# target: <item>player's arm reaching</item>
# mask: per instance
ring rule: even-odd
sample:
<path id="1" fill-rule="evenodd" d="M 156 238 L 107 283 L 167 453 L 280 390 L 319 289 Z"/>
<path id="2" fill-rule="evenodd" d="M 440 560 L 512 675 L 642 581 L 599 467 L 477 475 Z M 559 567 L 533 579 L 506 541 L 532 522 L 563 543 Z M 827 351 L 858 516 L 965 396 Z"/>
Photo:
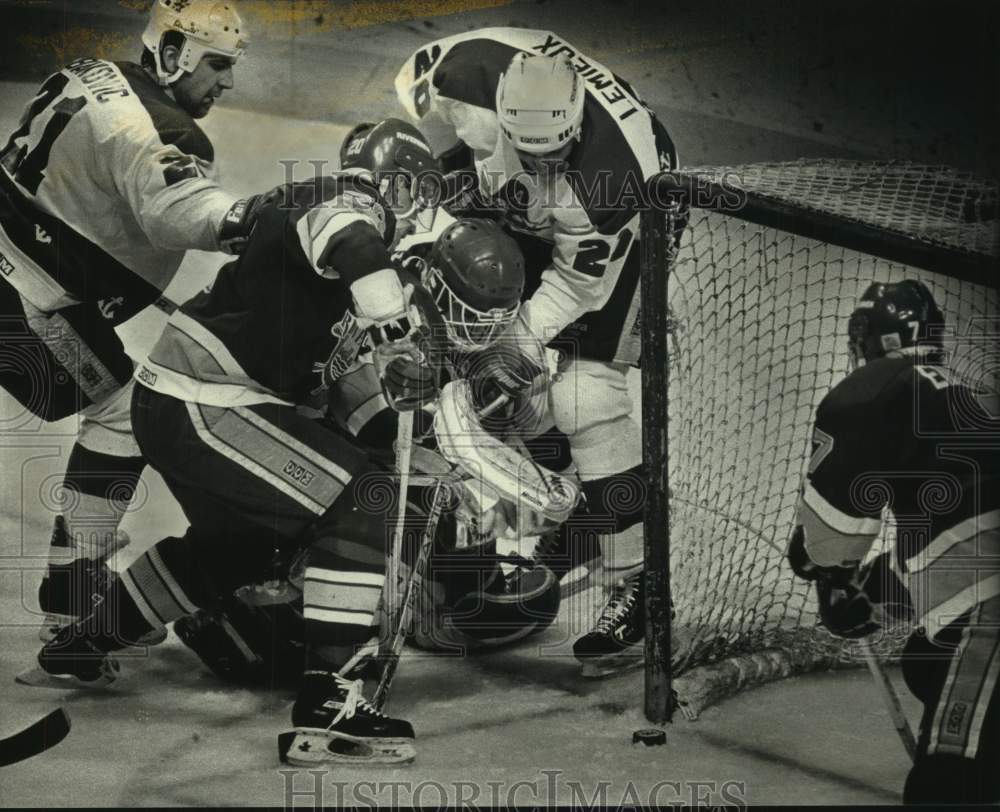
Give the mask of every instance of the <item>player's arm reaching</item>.
<path id="1" fill-rule="evenodd" d="M 199 131 L 180 132 L 175 143 L 164 143 L 157 132 L 139 120 L 114 133 L 111 149 L 98 153 L 98 158 L 109 162 L 109 175 L 115 178 L 121 193 L 150 242 L 160 248 L 180 250 L 188 249 L 217 250 L 221 247 L 220 238 L 227 215 L 237 202 L 237 197 L 221 187 L 211 145 Z"/>
<path id="2" fill-rule="evenodd" d="M 867 406 L 841 390 L 824 399 L 818 410 L 812 438 L 812 453 L 797 509 L 797 520 L 788 549 L 788 561 L 797 576 L 815 583 L 821 619 L 832 633 L 849 638 L 867 637 L 882 625 L 882 605 L 908 603 L 891 553 L 881 555 L 865 566 L 861 565 L 882 529 L 882 512 L 886 504 L 886 489 L 878 474 L 884 467 L 878 455 L 879 441 L 872 433 L 892 430 Z"/>

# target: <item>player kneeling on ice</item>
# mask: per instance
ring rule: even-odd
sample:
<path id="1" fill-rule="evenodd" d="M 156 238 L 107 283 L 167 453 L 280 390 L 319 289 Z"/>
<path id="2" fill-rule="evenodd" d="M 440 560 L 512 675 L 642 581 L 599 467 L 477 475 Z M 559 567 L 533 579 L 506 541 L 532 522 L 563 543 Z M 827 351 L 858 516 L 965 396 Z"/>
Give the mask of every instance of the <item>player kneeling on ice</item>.
<path id="1" fill-rule="evenodd" d="M 554 528 L 570 514 L 578 496 L 576 486 L 517 453 L 508 443 L 530 426 L 545 395 L 542 351 L 538 341 L 520 348 L 510 343 L 511 326 L 518 313 L 524 280 L 522 255 L 517 245 L 492 222 L 471 220 L 451 224 L 438 238 L 425 262 L 408 257 L 406 267 L 419 275 L 442 313 L 443 338 L 442 371 L 449 379 L 439 400 L 418 413 L 418 436 L 425 439 L 414 450 L 407 522 L 419 527 L 425 521 L 430 487 L 457 467 L 456 499 L 438 522 L 434 549 L 414 609 L 411 638 L 419 647 L 456 653 L 508 644 L 549 627 L 559 611 L 559 587 L 555 576 L 546 566 L 511 555 L 496 555 L 498 515 L 521 515 Z M 302 647 L 301 567 L 291 564 L 287 578 L 273 580 L 261 570 L 255 583 L 238 590 L 224 606 L 178 621 L 174 630 L 219 676 L 240 682 L 272 685 L 294 676 L 283 661 Z M 389 442 L 396 434 L 397 411 L 391 408 L 392 385 L 384 393 L 373 363 L 366 357 L 349 366 L 328 370 L 330 418 L 365 445 L 381 450 L 387 466 L 391 461 Z M 412 565 L 415 550 L 404 551 L 404 560 Z M 476 414 L 492 409 L 487 418 Z"/>
<path id="2" fill-rule="evenodd" d="M 307 546 L 303 575 L 305 667 L 291 718 L 296 731 L 287 760 L 300 765 L 327 761 L 400 763 L 414 758 L 414 733 L 409 722 L 386 717 L 364 700 L 358 675 L 367 658 L 367 643 L 377 634 L 375 616 L 385 580 L 387 531 L 392 516 L 364 496 L 365 489 L 386 478 L 356 441 L 304 415 L 297 408 L 325 390 L 329 371 L 353 362 L 367 340 L 372 342 L 384 377 L 400 384 L 396 408 L 415 408 L 437 395 L 422 326 L 426 321 L 415 286 L 396 270 L 388 253 L 400 229 L 396 217 L 416 218 L 424 207 L 414 178 L 435 165 L 429 147 L 413 126 L 390 119 L 367 131 L 354 168 L 288 186 L 283 196 L 259 207 L 255 230 L 240 259 L 221 269 L 214 284 L 174 312 L 148 358 L 137 369 L 132 415 L 136 438 L 145 458 L 162 476 L 192 525 L 185 537 L 160 541 L 124 572 L 93 614 L 63 630 L 38 656 L 39 668 L 24 679 L 73 686 L 107 684 L 117 670 L 108 654 L 154 629 L 212 604 L 247 581 L 247 563 L 263 549 Z M 212 545 L 227 543 L 240 549 L 229 570 L 212 565 Z"/>
<path id="3" fill-rule="evenodd" d="M 893 621 L 906 620 L 916 624 L 903 651 L 902 668 L 907 685 L 924 706 L 914 763 L 905 784 L 904 803 L 994 803 L 1000 800 L 1000 530 L 1000 480 L 996 448 L 983 440 L 996 436 L 997 415 L 984 408 L 987 395 L 947 366 L 940 338 L 945 321 L 929 290 L 919 281 L 907 280 L 892 284 L 873 284 L 863 295 L 849 322 L 850 353 L 856 368 L 826 395 L 818 408 L 813 435 L 813 450 L 787 557 L 797 575 L 816 584 L 821 618 L 832 633 L 849 638 L 866 637 Z M 895 520 L 894 549 L 862 564 L 881 528 L 881 514 L 887 507 Z"/>

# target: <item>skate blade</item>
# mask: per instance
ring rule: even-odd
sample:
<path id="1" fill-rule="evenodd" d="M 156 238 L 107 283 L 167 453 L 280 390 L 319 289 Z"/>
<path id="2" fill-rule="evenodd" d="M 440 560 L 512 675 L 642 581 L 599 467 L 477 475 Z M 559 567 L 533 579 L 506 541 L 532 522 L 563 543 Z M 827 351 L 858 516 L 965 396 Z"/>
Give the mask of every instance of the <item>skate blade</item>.
<path id="1" fill-rule="evenodd" d="M 590 588 L 598 583 L 601 574 L 597 565 L 591 566 L 581 564 L 567 572 L 560 581 L 560 594 L 561 600 L 565 600 Z"/>
<path id="2" fill-rule="evenodd" d="M 298 730 L 279 735 L 279 757 L 282 762 L 301 767 L 332 763 L 347 764 L 403 764 L 413 762 L 416 752 L 413 739 L 360 739 L 325 730 L 308 731 Z"/>
<path id="3" fill-rule="evenodd" d="M 117 679 L 118 667 L 116 662 L 113 666 L 109 666 L 97 679 L 88 681 L 69 674 L 54 675 L 37 666 L 26 670 L 14 677 L 16 683 L 32 687 L 52 688 L 65 690 L 84 689 L 103 689 L 110 685 Z"/>
<path id="4" fill-rule="evenodd" d="M 633 652 L 590 660 L 582 663 L 582 677 L 589 679 L 600 679 L 629 672 L 644 666 L 644 657 L 639 653 Z"/>

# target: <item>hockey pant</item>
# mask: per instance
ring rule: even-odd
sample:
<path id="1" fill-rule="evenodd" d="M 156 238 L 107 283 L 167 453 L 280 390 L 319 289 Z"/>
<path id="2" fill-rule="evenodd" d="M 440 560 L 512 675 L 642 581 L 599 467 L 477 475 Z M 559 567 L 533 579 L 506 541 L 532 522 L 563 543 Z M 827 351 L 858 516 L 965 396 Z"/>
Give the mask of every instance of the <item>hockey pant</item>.
<path id="1" fill-rule="evenodd" d="M 916 757 L 906 781 L 903 799 L 905 804 L 924 803 L 944 804 L 1000 803 L 1000 673 L 1000 597 L 992 597 L 946 627 L 932 641 L 922 634 L 911 636 L 904 651 L 902 666 L 907 685 L 924 706 Z"/>
<path id="2" fill-rule="evenodd" d="M 292 546 L 308 546 L 303 593 L 306 642 L 313 648 L 362 644 L 375 634 L 375 616 L 384 580 L 386 554 L 391 542 L 391 523 L 397 485 L 391 476 L 375 470 L 357 444 L 288 406 L 269 404 L 224 409 L 186 402 L 154 392 L 137 385 L 133 403 L 133 421 L 137 440 L 148 462 L 160 473 L 184 511 L 193 529 L 184 539 L 165 539 L 141 557 L 121 576 L 126 590 L 148 625 L 155 628 L 205 607 L 249 579 L 235 567 L 220 586 L 217 572 L 213 580 L 203 577 L 193 545 L 223 544 L 240 555 L 257 556 Z"/>
<path id="3" fill-rule="evenodd" d="M 61 488 L 54 501 L 66 505 L 61 526 L 57 524 L 50 559 L 55 564 L 78 556 L 102 558 L 116 550 L 116 529 L 131 500 L 143 466 L 131 432 L 129 415 L 132 363 L 114 329 L 114 321 L 104 317 L 98 304 L 76 304 L 49 313 L 37 309 L 8 284 L 0 281 L 0 384 L 24 409 L 5 422 L 5 431 L 24 430 L 36 417 L 49 422 L 78 414 L 78 435 Z"/>

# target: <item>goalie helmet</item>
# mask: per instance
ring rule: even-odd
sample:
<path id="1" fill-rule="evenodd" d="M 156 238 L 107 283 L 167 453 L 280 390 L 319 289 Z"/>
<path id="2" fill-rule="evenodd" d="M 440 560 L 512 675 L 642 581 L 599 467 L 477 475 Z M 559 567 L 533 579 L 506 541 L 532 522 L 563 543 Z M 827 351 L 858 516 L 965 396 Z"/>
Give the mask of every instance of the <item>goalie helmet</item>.
<path id="1" fill-rule="evenodd" d="M 930 326 L 943 327 L 945 320 L 931 293 L 924 283 L 916 280 L 904 280 L 898 283 L 873 283 L 866 290 L 850 318 L 848 329 L 852 366 L 857 366 L 893 352 L 915 348 L 920 344 L 934 348 L 940 351 L 942 347 L 940 337 L 930 333 Z"/>
<path id="2" fill-rule="evenodd" d="M 559 150 L 579 136 L 584 112 L 585 91 L 583 81 L 566 55 L 554 57 L 535 56 L 522 52 L 516 55 L 500 79 L 496 96 L 496 109 L 502 131 L 517 150 L 536 155 L 541 155 Z"/>
<path id="3" fill-rule="evenodd" d="M 403 211 L 398 211 L 396 217 L 404 219 L 411 217 L 418 211 L 434 207 L 440 195 L 440 174 L 438 164 L 427 141 L 416 127 L 400 119 L 390 118 L 378 123 L 367 122 L 357 125 L 347 134 L 340 148 L 340 163 L 343 170 L 362 169 L 372 173 L 381 192 L 394 207 L 398 200 L 396 178 L 405 177 L 409 196 Z"/>
<path id="4" fill-rule="evenodd" d="M 239 15 L 231 3 L 218 0 L 155 0 L 148 23 L 142 35 L 143 44 L 152 53 L 160 85 L 172 84 L 185 73 L 193 72 L 205 54 L 220 54 L 235 60 L 242 56 L 249 38 Z M 174 31 L 185 37 L 180 52 L 177 69 L 169 74 L 163 65 L 161 53 L 164 35 Z"/>
<path id="5" fill-rule="evenodd" d="M 441 312 L 449 338 L 457 348 L 468 351 L 482 349 L 490 345 L 517 317 L 525 284 L 525 262 L 520 246 L 493 221 L 479 219 L 462 219 L 448 226 L 437 239 L 427 259 L 422 281 Z"/>

